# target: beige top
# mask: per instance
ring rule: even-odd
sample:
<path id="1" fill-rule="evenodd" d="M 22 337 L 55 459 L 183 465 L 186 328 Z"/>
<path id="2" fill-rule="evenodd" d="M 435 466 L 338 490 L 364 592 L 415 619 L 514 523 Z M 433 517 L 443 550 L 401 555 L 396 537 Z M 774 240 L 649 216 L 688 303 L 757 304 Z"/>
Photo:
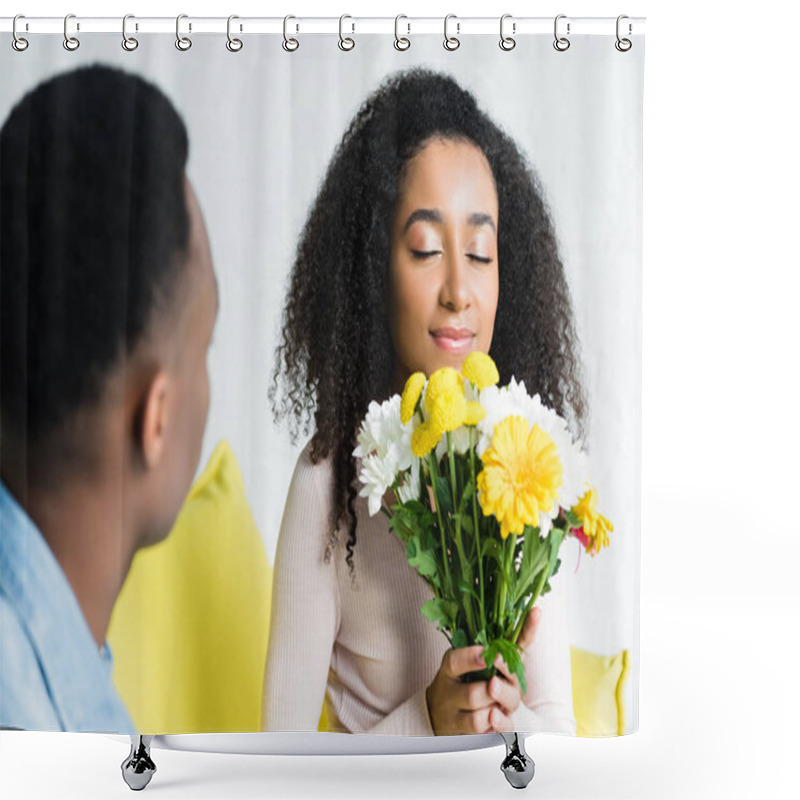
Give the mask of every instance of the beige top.
<path id="1" fill-rule="evenodd" d="M 435 677 L 450 642 L 419 610 L 434 593 L 406 561 L 404 544 L 390 531 L 384 513 L 370 517 L 366 498 L 356 498 L 357 541 L 354 548 L 355 586 L 351 583 L 346 557 L 347 530 L 342 526 L 334 554 L 327 565 L 324 560 L 332 475 L 329 458 L 314 466 L 305 447 L 298 458 L 288 492 L 275 556 L 270 630 L 265 673 L 262 725 L 264 731 L 316 731 L 324 699 L 330 731 L 399 735 L 434 735 L 427 706 L 426 690 Z M 575 733 L 565 586 L 557 587 L 538 602 L 543 614 L 534 643 L 524 655 L 529 690 L 512 718 L 517 731 Z"/>

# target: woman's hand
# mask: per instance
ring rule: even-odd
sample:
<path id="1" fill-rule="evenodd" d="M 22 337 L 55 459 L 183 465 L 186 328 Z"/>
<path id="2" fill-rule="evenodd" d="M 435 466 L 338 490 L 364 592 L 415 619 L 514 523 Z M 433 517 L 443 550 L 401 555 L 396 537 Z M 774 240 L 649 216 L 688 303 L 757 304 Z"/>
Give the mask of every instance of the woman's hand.
<path id="1" fill-rule="evenodd" d="M 429 713 L 434 731 L 437 735 L 501 732 L 514 732 L 514 726 L 511 716 L 521 703 L 521 689 L 517 677 L 510 673 L 500 654 L 493 663 L 500 672 L 489 681 L 461 683 L 460 675 L 485 668 L 482 644 L 467 647 L 451 649 L 446 652 L 436 676 L 426 692 Z M 541 610 L 535 607 L 528 615 L 518 642 L 525 650 L 532 644 L 541 615 Z"/>

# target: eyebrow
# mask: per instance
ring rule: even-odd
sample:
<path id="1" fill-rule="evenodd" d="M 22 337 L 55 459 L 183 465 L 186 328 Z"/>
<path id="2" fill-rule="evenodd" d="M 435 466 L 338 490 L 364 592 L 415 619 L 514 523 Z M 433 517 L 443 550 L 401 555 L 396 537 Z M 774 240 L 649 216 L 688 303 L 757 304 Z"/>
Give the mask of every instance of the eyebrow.
<path id="1" fill-rule="evenodd" d="M 411 213 L 403 228 L 404 234 L 417 221 L 423 221 L 438 224 L 443 223 L 443 217 L 441 213 L 438 209 L 426 209 L 420 208 Z M 467 224 L 472 227 L 479 227 L 485 225 L 489 225 L 496 234 L 496 226 L 491 216 L 484 213 L 475 212 L 468 217 Z"/>

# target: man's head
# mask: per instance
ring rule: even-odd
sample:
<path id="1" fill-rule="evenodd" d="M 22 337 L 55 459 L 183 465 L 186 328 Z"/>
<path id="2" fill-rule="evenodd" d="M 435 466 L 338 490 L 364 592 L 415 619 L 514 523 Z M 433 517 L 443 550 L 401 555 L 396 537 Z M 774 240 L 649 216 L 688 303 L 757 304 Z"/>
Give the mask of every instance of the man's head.
<path id="1" fill-rule="evenodd" d="M 114 68 L 91 66 L 57 76 L 33 89 L 13 110 L 0 132 L 0 431 L 3 479 L 42 491 L 63 492 L 74 480 L 102 485 L 109 470 L 122 472 L 126 504 L 136 508 L 136 544 L 154 542 L 166 535 L 185 496 L 198 463 L 209 400 L 206 356 L 217 312 L 217 287 L 202 215 L 185 173 L 188 145 L 185 125 L 168 99 L 152 84 Z"/>

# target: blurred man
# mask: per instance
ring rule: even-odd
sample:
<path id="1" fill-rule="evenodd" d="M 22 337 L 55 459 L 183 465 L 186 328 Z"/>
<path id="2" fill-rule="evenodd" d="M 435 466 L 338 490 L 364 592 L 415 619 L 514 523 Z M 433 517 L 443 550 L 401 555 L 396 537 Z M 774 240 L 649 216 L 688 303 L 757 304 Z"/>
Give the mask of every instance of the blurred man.
<path id="1" fill-rule="evenodd" d="M 112 657 L 105 638 L 112 610 L 137 550 L 162 540 L 169 533 L 198 466 L 209 401 L 206 359 L 218 308 L 217 284 L 202 214 L 185 174 L 188 146 L 185 126 L 171 103 L 154 85 L 116 69 L 94 65 L 57 76 L 29 92 L 12 111 L 0 134 L 0 726 L 24 729 L 137 733 L 112 683 Z"/>

